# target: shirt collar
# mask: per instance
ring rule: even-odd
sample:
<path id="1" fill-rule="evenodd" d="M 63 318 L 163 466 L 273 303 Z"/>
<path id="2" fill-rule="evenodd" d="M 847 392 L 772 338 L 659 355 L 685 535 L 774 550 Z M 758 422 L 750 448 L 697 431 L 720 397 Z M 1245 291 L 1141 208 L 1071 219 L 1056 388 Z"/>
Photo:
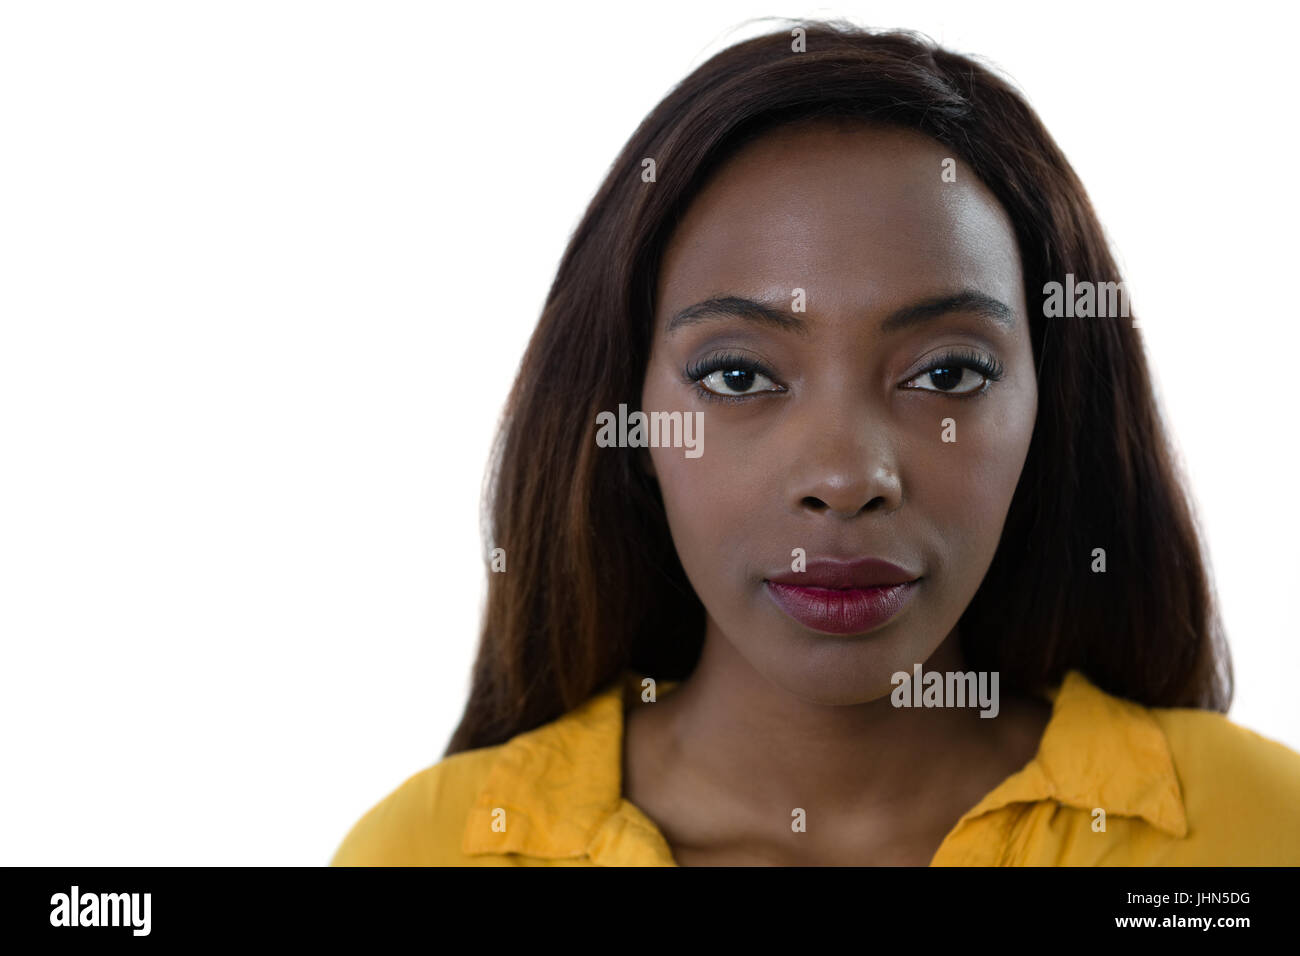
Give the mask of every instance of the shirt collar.
<path id="1" fill-rule="evenodd" d="M 468 855 L 514 853 L 552 859 L 589 857 L 600 865 L 673 865 L 671 850 L 654 824 L 621 794 L 625 702 L 639 688 L 640 677 L 627 672 L 567 715 L 504 743 L 468 815 L 461 849 Z M 1102 692 L 1078 671 L 1071 671 L 1047 693 L 1054 707 L 1036 755 L 1024 768 L 1007 778 L 958 821 L 957 827 L 1009 804 L 1049 799 L 1087 811 L 1100 807 L 1109 815 L 1137 816 L 1177 838 L 1187 835 L 1185 811 L 1168 743 L 1157 722 L 1143 706 Z M 659 691 L 666 692 L 677 682 L 659 682 Z"/>
<path id="2" fill-rule="evenodd" d="M 1169 743 L 1151 712 L 1140 704 L 1102 692 L 1078 670 L 1070 670 L 1059 685 L 1047 691 L 1054 707 L 1036 755 L 1026 766 L 1005 780 L 959 820 L 958 825 L 1012 803 L 1049 800 L 1090 812 L 1099 807 L 1109 815 L 1140 817 L 1173 837 L 1185 837 L 1188 831 L 1185 809 Z"/>
<path id="3" fill-rule="evenodd" d="M 625 704 L 639 687 L 640 677 L 627 671 L 579 707 L 548 724 L 516 736 L 503 745 L 468 816 L 461 849 L 466 855 L 512 853 L 551 859 L 588 857 L 602 865 L 674 865 L 670 849 L 656 827 L 640 810 L 621 796 Z M 659 692 L 670 690 L 677 682 L 658 681 Z"/>

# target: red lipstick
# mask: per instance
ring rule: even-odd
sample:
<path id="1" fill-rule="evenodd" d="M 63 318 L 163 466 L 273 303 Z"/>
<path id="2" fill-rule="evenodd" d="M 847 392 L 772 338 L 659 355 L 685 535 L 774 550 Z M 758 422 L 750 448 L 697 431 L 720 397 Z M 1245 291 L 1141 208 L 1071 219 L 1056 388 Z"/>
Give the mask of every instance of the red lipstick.
<path id="1" fill-rule="evenodd" d="M 769 594 L 780 609 L 797 622 L 813 630 L 836 635 L 865 633 L 888 621 L 899 613 L 914 593 L 920 576 L 882 559 L 866 558 L 849 561 L 819 559 L 810 561 L 803 572 L 785 571 L 767 577 L 764 583 Z"/>

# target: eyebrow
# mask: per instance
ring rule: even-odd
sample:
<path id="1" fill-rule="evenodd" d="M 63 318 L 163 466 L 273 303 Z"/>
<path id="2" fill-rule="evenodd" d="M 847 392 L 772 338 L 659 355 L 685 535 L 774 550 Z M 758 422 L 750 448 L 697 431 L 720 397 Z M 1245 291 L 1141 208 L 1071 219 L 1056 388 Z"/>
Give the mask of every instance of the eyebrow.
<path id="1" fill-rule="evenodd" d="M 680 328 L 712 319 L 738 318 L 805 336 L 810 332 L 807 322 L 793 313 L 756 300 L 734 296 L 715 296 L 682 309 L 670 318 L 666 331 L 668 335 Z M 1014 325 L 1014 312 L 1008 304 L 972 288 L 955 293 L 937 296 L 895 310 L 880 325 L 881 332 L 890 333 L 955 312 L 964 312 L 979 315 L 1009 329 Z"/>
<path id="2" fill-rule="evenodd" d="M 669 320 L 666 332 L 670 334 L 682 327 L 717 318 L 729 318 L 738 317 L 746 320 L 802 335 L 808 335 L 808 325 L 795 314 L 786 310 L 747 298 L 734 296 L 715 296 L 680 310 Z"/>

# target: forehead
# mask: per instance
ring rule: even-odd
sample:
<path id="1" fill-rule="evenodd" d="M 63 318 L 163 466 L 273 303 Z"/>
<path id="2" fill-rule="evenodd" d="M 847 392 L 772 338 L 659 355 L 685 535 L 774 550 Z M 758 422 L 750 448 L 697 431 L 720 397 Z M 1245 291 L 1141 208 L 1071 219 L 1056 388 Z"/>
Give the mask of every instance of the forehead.
<path id="1" fill-rule="evenodd" d="M 944 145 L 911 130 L 849 122 L 819 121 L 774 129 L 744 147 L 713 175 L 690 205 L 666 246 L 658 280 L 657 313 L 659 317 L 708 295 L 726 291 L 789 296 L 791 288 L 806 288 L 812 311 L 814 294 L 825 307 L 840 301 L 855 308 L 887 307 L 950 287 L 976 287 L 1021 308 L 1023 301 L 1019 255 L 1010 220 L 991 192 Z M 954 159 L 956 182 L 944 182 L 944 159 Z"/>

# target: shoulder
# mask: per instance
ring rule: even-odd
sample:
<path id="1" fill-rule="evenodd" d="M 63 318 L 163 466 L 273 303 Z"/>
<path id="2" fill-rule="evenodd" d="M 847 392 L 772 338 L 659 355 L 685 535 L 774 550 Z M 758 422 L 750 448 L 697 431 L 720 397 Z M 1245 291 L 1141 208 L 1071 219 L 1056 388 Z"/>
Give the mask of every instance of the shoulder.
<path id="1" fill-rule="evenodd" d="M 367 812 L 348 832 L 330 865 L 393 866 L 430 865 L 532 865 L 538 860 L 570 860 L 584 858 L 602 822 L 620 806 L 623 687 L 614 681 L 574 709 L 541 726 L 520 733 L 500 744 L 454 754 L 411 776 Z"/>
<path id="2" fill-rule="evenodd" d="M 348 832 L 330 862 L 330 866 L 403 866 L 458 865 L 468 861 L 460 850 L 468 814 L 501 750 L 501 745 L 454 754 L 412 775 L 365 813 Z"/>
<path id="3" fill-rule="evenodd" d="M 1166 736 L 1187 817 L 1189 847 L 1197 848 L 1207 864 L 1247 865 L 1264 864 L 1300 864 L 1300 753 L 1230 720 L 1219 712 L 1186 708 L 1148 708 L 1148 712 Z"/>
<path id="4" fill-rule="evenodd" d="M 1149 708 L 1148 712 L 1164 732 L 1182 784 L 1194 797 L 1197 793 L 1214 794 L 1224 797 L 1248 793 L 1256 800 L 1284 798 L 1294 806 L 1300 794 L 1300 754 L 1280 743 L 1238 724 L 1219 712 L 1187 708 Z"/>

